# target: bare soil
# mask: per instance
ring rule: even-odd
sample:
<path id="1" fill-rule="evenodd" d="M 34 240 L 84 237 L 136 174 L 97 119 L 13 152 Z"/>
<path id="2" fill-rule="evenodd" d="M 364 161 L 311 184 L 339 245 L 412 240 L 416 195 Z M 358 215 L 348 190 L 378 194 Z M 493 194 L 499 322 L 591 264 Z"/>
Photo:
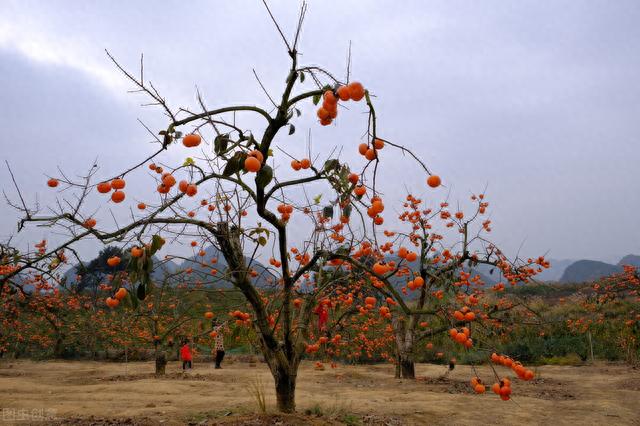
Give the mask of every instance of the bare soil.
<path id="1" fill-rule="evenodd" d="M 193 370 L 183 375 L 178 362 L 168 363 L 166 377 L 155 378 L 152 362 L 115 363 L 82 361 L 55 361 L 1 360 L 0 365 L 0 424 L 145 425 L 213 424 L 230 425 L 405 425 L 424 424 L 469 425 L 473 424 L 610 425 L 640 425 L 640 371 L 624 365 L 602 364 L 576 367 L 560 366 L 545 366 L 536 369 L 536 379 L 530 382 L 512 380 L 513 400 L 504 402 L 491 392 L 475 395 L 467 382 L 474 374 L 470 366 L 458 366 L 448 374 L 445 366 L 422 364 L 417 366 L 418 379 L 414 381 L 394 379 L 392 365 L 339 366 L 335 369 L 316 370 L 313 363 L 303 363 L 298 377 L 297 400 L 298 414 L 284 415 L 275 413 L 275 398 L 271 376 L 265 363 L 226 362 L 222 370 L 214 370 L 211 364 L 195 363 Z M 262 414 L 251 390 L 257 387 L 264 389 L 268 411 Z M 489 367 L 478 367 L 477 371 L 490 385 L 494 381 Z M 508 375 L 509 371 L 505 369 L 498 373 Z"/>

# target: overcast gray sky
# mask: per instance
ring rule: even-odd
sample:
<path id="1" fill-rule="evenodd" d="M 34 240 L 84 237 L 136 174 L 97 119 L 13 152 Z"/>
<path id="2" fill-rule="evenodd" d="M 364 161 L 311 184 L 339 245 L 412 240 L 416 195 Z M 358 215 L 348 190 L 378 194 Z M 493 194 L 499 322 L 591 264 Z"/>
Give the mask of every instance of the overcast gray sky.
<path id="1" fill-rule="evenodd" d="M 376 95 L 380 135 L 415 150 L 448 185 L 452 204 L 487 186 L 495 240 L 511 254 L 522 245 L 525 256 L 547 253 L 554 258 L 585 258 L 616 261 L 625 254 L 640 253 L 640 190 L 640 143 L 640 1 L 321 1 L 311 0 L 302 36 L 302 63 L 321 65 L 343 77 L 349 40 L 353 50 L 352 75 Z M 57 175 L 56 167 L 79 175 L 98 157 L 102 178 L 117 172 L 154 148 L 137 118 L 158 129 L 167 127 L 160 111 L 138 106 L 144 99 L 125 92 L 132 87 L 110 63 L 102 50 L 106 47 L 126 66 L 135 72 L 140 53 L 144 52 L 146 74 L 173 105 L 196 108 L 195 85 L 204 93 L 209 106 L 246 103 L 270 106 L 252 74 L 254 67 L 268 90 L 275 94 L 281 89 L 289 63 L 281 42 L 260 1 L 5 1 L 0 2 L 0 158 L 10 162 L 28 198 L 51 203 L 54 194 L 45 187 L 46 175 Z M 297 122 L 297 134 L 278 143 L 302 157 L 309 127 L 312 131 L 314 153 L 342 145 L 345 159 L 357 160 L 356 149 L 367 123 L 358 107 L 341 114 L 337 126 L 322 128 L 315 124 L 311 104 Z M 396 175 L 428 200 L 439 201 L 447 190 L 427 191 L 422 174 L 399 155 L 384 157 L 382 176 L 394 177 L 381 187 L 388 197 L 404 196 L 404 188 L 394 188 Z M 293 32 L 299 3 L 295 1 L 271 1 L 272 9 L 288 35 Z M 17 215 L 1 203 L 0 237 L 14 233 Z M 18 237 L 19 244 L 41 237 L 57 238 L 38 228 Z M 0 187 L 12 193 L 5 167 L 0 172 Z M 168 154 L 176 162 L 185 157 L 184 150 Z M 83 247 L 93 255 L 98 246 L 88 244 Z M 132 195 L 144 191 L 130 182 Z"/>

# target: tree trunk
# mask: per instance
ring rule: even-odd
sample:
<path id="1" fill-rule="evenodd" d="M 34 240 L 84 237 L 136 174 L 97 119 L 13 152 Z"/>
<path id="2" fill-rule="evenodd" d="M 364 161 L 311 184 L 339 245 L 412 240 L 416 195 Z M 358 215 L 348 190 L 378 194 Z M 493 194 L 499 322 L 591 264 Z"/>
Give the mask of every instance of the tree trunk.
<path id="1" fill-rule="evenodd" d="M 54 358 L 62 358 L 63 354 L 63 341 L 62 336 L 58 335 L 56 339 L 56 340 L 54 348 Z"/>
<path id="2" fill-rule="evenodd" d="M 414 351 L 415 335 L 413 324 L 409 324 L 408 328 L 404 319 L 398 319 L 394 318 L 392 322 L 395 336 L 396 349 L 397 353 L 396 359 L 397 361 L 395 375 L 396 378 L 411 379 L 415 379 L 415 364 L 413 356 Z"/>
<path id="3" fill-rule="evenodd" d="M 408 357 L 401 356 L 399 362 L 401 373 L 401 377 L 407 379 L 415 379 L 415 364 L 413 360 Z"/>
<path id="4" fill-rule="evenodd" d="M 167 360 L 165 352 L 161 350 L 156 350 L 155 359 L 155 374 L 158 375 L 165 375 L 166 371 Z"/>
<path id="5" fill-rule="evenodd" d="M 279 412 L 290 413 L 295 412 L 295 399 L 296 375 L 291 373 L 286 369 L 282 368 L 278 368 L 274 375 L 275 384 L 277 401 L 277 408 Z"/>

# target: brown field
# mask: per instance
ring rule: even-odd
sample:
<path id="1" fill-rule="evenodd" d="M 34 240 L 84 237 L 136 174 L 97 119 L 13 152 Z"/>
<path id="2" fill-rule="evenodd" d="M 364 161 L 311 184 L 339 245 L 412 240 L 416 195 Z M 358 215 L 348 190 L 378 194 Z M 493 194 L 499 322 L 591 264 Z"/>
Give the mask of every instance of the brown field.
<path id="1" fill-rule="evenodd" d="M 314 424 L 378 424 L 382 425 L 429 424 L 465 425 L 475 424 L 622 425 L 640 425 L 640 371 L 627 366 L 603 364 L 577 367 L 545 366 L 537 369 L 537 378 L 531 382 L 513 381 L 513 401 L 503 402 L 493 394 L 473 395 L 467 383 L 472 374 L 470 366 L 459 366 L 445 377 L 446 367 L 426 364 L 418 365 L 418 381 L 402 381 L 393 378 L 393 367 L 389 365 L 347 366 L 317 371 L 312 363 L 304 363 L 298 378 L 297 406 L 299 414 L 290 416 L 262 415 L 249 389 L 261 380 L 265 390 L 268 413 L 273 413 L 275 400 L 271 378 L 265 364 L 227 362 L 223 370 L 214 370 L 210 364 L 195 363 L 193 372 L 183 375 L 177 362 L 168 365 L 166 378 L 155 379 L 152 362 L 118 363 L 78 361 L 51 361 L 1 360 L 0 365 L 0 424 L 132 424 L 136 425 L 175 424 Z M 489 368 L 480 367 L 480 376 L 490 378 Z M 44 414 L 55 414 L 56 420 L 40 418 Z"/>

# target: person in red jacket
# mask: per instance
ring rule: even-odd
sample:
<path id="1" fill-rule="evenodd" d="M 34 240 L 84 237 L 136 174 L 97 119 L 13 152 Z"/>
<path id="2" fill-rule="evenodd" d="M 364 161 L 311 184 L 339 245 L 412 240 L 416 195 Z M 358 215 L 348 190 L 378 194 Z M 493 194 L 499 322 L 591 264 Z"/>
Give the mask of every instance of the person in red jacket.
<path id="1" fill-rule="evenodd" d="M 183 362 L 182 367 L 184 372 L 187 368 L 190 369 L 192 368 L 192 359 L 191 348 L 190 348 L 187 340 L 183 340 L 183 345 L 180 350 L 180 357 Z"/>
<path id="2" fill-rule="evenodd" d="M 323 299 L 318 305 L 314 311 L 314 313 L 318 315 L 318 328 L 319 332 L 323 332 L 326 328 L 326 324 L 328 320 L 329 316 L 329 309 L 331 306 L 331 302 L 327 299 Z"/>

